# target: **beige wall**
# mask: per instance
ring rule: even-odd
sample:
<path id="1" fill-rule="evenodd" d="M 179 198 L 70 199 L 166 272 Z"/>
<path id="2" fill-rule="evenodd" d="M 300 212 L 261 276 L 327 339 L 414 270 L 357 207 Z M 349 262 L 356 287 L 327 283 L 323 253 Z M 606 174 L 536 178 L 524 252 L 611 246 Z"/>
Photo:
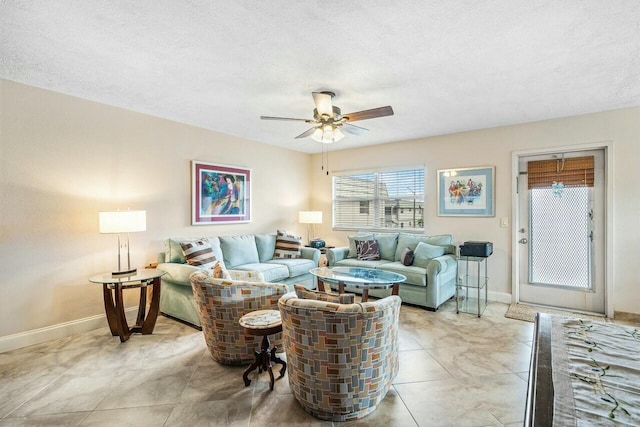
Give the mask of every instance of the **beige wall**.
<path id="1" fill-rule="evenodd" d="M 97 211 L 129 208 L 147 210 L 147 232 L 131 234 L 132 262 L 139 267 L 155 259 L 167 236 L 228 235 L 272 231 L 280 227 L 306 236 L 306 228 L 297 225 L 297 211 L 310 208 L 324 210 L 324 218 L 331 219 L 331 179 L 321 171 L 321 155 L 312 156 L 10 82 L 0 80 L 0 338 L 103 314 L 101 288 L 86 281 L 90 275 L 111 270 L 115 263 L 116 236 L 98 234 Z M 511 228 L 500 228 L 500 217 L 511 218 L 511 154 L 516 150 L 613 141 L 614 169 L 614 310 L 640 314 L 640 271 L 635 248 L 640 240 L 640 198 L 637 186 L 640 181 L 640 108 L 635 108 L 341 151 L 329 153 L 332 172 L 387 166 L 425 166 L 427 174 L 425 221 L 427 234 L 452 233 L 457 243 L 467 240 L 491 240 L 495 246 L 495 255 L 491 259 L 491 291 L 506 294 L 511 293 Z M 194 159 L 251 168 L 253 181 L 253 218 L 251 223 L 219 226 L 190 226 L 190 161 Z M 439 168 L 496 165 L 496 218 L 449 218 L 436 216 L 435 176 Z M 329 244 L 344 245 L 348 232 L 332 230 L 328 219 L 322 226 L 315 225 L 315 235 L 324 237 Z M 287 168 L 273 168 L 273 164 L 287 164 Z"/>
<path id="2" fill-rule="evenodd" d="M 170 236 L 229 235 L 258 232 L 269 232 L 282 228 L 301 234 L 307 232 L 297 222 L 297 212 L 308 208 L 310 155 L 300 153 L 31 87 L 0 79 L 0 337 L 103 314 L 101 287 L 88 283 L 88 276 L 115 268 L 116 236 L 98 234 L 98 211 L 129 208 L 147 210 L 147 231 L 131 235 L 132 263 L 139 267 L 155 260 L 157 253 L 163 250 L 163 239 Z M 206 226 L 190 226 L 190 163 L 192 159 L 252 168 L 252 222 L 245 224 Z M 286 168 L 273 167 L 274 164 L 287 164 Z"/>
<path id="3" fill-rule="evenodd" d="M 640 107 L 586 115 L 421 139 L 356 149 L 330 152 L 329 161 L 331 172 L 354 170 L 388 166 L 403 166 L 424 165 L 426 169 L 425 232 L 431 234 L 452 233 L 457 244 L 467 240 L 486 240 L 494 242 L 494 254 L 490 259 L 490 292 L 511 294 L 512 177 L 511 164 L 513 151 L 586 144 L 612 140 L 613 150 L 613 261 L 614 310 L 640 314 L 640 271 L 636 247 L 640 242 Z M 438 169 L 479 166 L 496 165 L 496 218 L 474 218 L 440 217 L 436 216 L 436 175 Z M 316 235 L 321 236 L 331 245 L 344 246 L 349 231 L 331 230 L 331 178 L 321 172 L 322 156 L 314 154 L 312 165 L 312 208 L 324 211 L 324 217 L 328 219 L 322 226 L 316 226 Z M 508 218 L 510 227 L 500 227 L 500 218 Z"/>

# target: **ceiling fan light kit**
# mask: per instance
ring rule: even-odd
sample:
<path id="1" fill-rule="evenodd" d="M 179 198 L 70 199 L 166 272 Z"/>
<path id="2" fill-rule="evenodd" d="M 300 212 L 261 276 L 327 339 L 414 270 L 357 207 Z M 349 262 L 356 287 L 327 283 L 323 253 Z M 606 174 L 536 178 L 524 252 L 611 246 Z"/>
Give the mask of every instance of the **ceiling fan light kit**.
<path id="1" fill-rule="evenodd" d="M 314 140 L 323 143 L 328 144 L 339 141 L 345 137 L 343 130 L 354 135 L 361 135 L 369 130 L 368 129 L 350 124 L 349 122 L 393 115 L 393 110 L 391 106 L 380 107 L 342 115 L 341 109 L 332 104 L 332 100 L 335 96 L 335 93 L 327 91 L 321 92 L 312 92 L 312 94 L 316 107 L 313 111 L 313 119 L 302 119 L 267 116 L 261 116 L 261 120 L 276 120 L 303 121 L 307 123 L 313 124 L 313 127 L 294 138 L 298 139 L 310 136 Z"/>

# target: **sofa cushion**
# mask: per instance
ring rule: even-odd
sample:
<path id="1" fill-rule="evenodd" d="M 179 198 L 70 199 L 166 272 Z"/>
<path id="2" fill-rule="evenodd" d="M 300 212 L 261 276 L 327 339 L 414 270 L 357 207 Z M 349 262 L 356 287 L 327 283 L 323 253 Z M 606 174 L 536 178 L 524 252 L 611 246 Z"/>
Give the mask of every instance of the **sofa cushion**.
<path id="1" fill-rule="evenodd" d="M 238 267 L 236 266 L 253 263 L 259 263 L 259 258 L 254 235 L 243 235 L 239 236 L 219 236 L 221 248 L 224 255 L 225 266 L 230 269 Z"/>
<path id="2" fill-rule="evenodd" d="M 395 261 L 400 261 L 402 252 L 407 247 L 410 249 L 415 251 L 416 246 L 420 242 L 428 243 L 432 245 L 444 246 L 451 245 L 452 241 L 452 235 L 445 235 L 429 236 L 405 233 L 399 233 L 398 242 L 395 257 Z"/>
<path id="3" fill-rule="evenodd" d="M 204 268 L 209 268 L 213 267 L 216 260 L 214 253 L 208 240 L 206 239 L 201 239 L 182 241 L 180 243 L 184 258 L 189 265 Z"/>
<path id="4" fill-rule="evenodd" d="M 294 236 L 289 234 L 282 230 L 278 230 L 276 236 L 275 249 L 274 254 L 274 258 L 282 259 L 287 258 L 301 258 L 301 250 L 302 246 L 301 237 Z"/>
<path id="5" fill-rule="evenodd" d="M 272 259 L 274 255 L 276 240 L 276 234 L 272 233 L 267 234 L 255 234 L 255 240 L 259 258 L 259 262 L 262 263 Z"/>
<path id="6" fill-rule="evenodd" d="M 398 233 L 375 233 L 374 238 L 378 243 L 381 258 L 391 261 L 394 261 L 395 253 L 397 247 L 398 237 Z"/>
<path id="7" fill-rule="evenodd" d="M 395 262 L 388 262 L 377 267 L 377 268 L 381 270 L 388 271 L 396 273 L 401 274 L 407 277 L 407 280 L 402 283 L 407 283 L 418 286 L 427 286 L 427 282 L 426 269 L 424 268 L 413 265 L 411 266 L 405 266 L 399 261 Z"/>
<path id="8" fill-rule="evenodd" d="M 432 245 L 428 243 L 421 242 L 417 244 L 414 253 L 414 265 L 421 267 L 426 269 L 428 264 L 431 259 L 444 255 L 445 251 L 445 247 L 441 246 Z"/>
<path id="9" fill-rule="evenodd" d="M 369 261 L 359 260 L 352 258 L 346 258 L 335 262 L 335 266 L 355 267 L 370 268 L 377 268 L 377 267 L 390 262 L 391 261 L 385 260 Z"/>
<path id="10" fill-rule="evenodd" d="M 294 284 L 294 289 L 296 294 L 298 298 L 302 299 L 306 299 L 323 301 L 341 304 L 353 304 L 355 299 L 355 295 L 351 293 L 341 294 L 332 293 L 328 293 L 321 291 L 314 290 L 310 290 L 299 284 Z"/>
<path id="11" fill-rule="evenodd" d="M 305 258 L 287 259 L 274 258 L 273 260 L 267 261 L 267 264 L 272 264 L 281 265 L 285 266 L 288 270 L 288 277 L 294 277 L 302 275 L 308 273 L 312 269 L 316 267 L 314 261 Z"/>
<path id="12" fill-rule="evenodd" d="M 355 244 L 355 239 L 362 240 L 370 240 L 374 239 L 374 233 L 356 233 L 356 235 L 348 236 L 349 246 L 349 252 L 347 256 L 349 258 L 357 258 L 357 250 Z"/>
<path id="13" fill-rule="evenodd" d="M 362 260 L 371 261 L 380 260 L 380 255 L 378 243 L 376 240 L 362 240 L 356 239 L 355 241 L 357 256 L 357 260 Z"/>
<path id="14" fill-rule="evenodd" d="M 265 282 L 278 282 L 285 279 L 289 277 L 289 271 L 286 266 L 273 263 L 253 263 L 236 266 L 234 269 L 237 270 L 252 270 L 261 273 L 264 277 Z"/>

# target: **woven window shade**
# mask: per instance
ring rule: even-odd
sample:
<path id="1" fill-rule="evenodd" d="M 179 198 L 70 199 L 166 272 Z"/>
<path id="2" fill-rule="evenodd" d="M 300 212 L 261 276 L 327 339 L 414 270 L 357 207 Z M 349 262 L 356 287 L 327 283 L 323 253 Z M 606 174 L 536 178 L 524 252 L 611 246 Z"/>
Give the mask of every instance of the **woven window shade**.
<path id="1" fill-rule="evenodd" d="M 562 182 L 565 187 L 570 186 L 581 186 L 594 187 L 594 156 L 583 157 L 569 158 L 564 159 L 564 166 L 562 159 L 545 160 L 528 162 L 528 167 L 527 176 L 529 189 L 536 188 L 550 188 L 553 182 Z"/>

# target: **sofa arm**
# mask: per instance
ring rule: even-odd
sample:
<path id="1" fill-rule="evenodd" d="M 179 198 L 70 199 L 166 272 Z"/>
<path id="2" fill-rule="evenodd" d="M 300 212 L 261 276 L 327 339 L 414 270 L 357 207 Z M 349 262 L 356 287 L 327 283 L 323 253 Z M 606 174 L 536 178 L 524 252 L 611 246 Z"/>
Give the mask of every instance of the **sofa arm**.
<path id="1" fill-rule="evenodd" d="M 167 281 L 176 284 L 187 286 L 191 286 L 190 283 L 189 277 L 193 272 L 202 270 L 201 268 L 193 266 L 187 264 L 173 263 L 160 263 L 156 268 L 167 273 L 160 277 L 162 281 Z"/>
<path id="2" fill-rule="evenodd" d="M 320 250 L 313 248 L 306 247 L 302 247 L 301 250 L 301 254 L 302 258 L 307 259 L 314 261 L 315 266 L 318 267 L 321 253 Z"/>
<path id="3" fill-rule="evenodd" d="M 333 266 L 336 262 L 347 258 L 349 251 L 349 247 L 338 247 L 334 248 L 328 248 L 326 251 L 327 262 L 329 267 Z"/>
<path id="4" fill-rule="evenodd" d="M 431 259 L 427 265 L 427 275 L 428 283 L 435 283 L 435 279 L 437 275 L 445 272 L 451 269 L 457 269 L 457 263 L 456 258 L 452 255 L 444 255 L 439 257 Z"/>

